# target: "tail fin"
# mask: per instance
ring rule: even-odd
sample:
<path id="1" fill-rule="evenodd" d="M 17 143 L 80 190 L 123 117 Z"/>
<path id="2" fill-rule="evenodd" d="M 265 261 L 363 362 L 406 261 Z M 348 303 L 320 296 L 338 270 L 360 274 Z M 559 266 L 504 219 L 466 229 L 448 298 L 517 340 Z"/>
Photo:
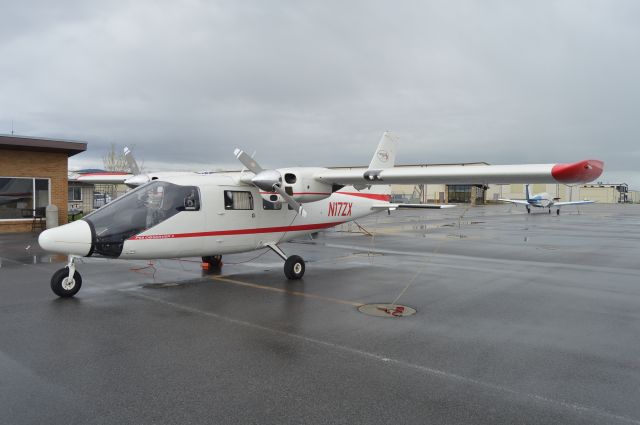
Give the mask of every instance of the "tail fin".
<path id="1" fill-rule="evenodd" d="M 370 170 L 380 170 L 388 168 L 393 168 L 395 164 L 397 145 L 397 141 L 386 131 L 382 136 L 368 168 Z M 389 202 L 391 198 L 391 185 L 373 185 L 362 191 L 361 192 L 385 196 L 379 199 Z"/>
<path id="2" fill-rule="evenodd" d="M 124 156 L 128 167 L 130 172 L 135 175 L 139 175 L 140 174 L 140 170 L 138 165 L 131 151 L 128 147 L 125 146 L 124 151 Z"/>
<path id="3" fill-rule="evenodd" d="M 528 202 L 531 198 L 530 193 L 529 184 L 525 184 L 525 193 L 526 199 Z"/>
<path id="4" fill-rule="evenodd" d="M 369 166 L 369 170 L 378 170 L 388 168 L 393 168 L 395 164 L 396 151 L 397 141 L 393 139 L 389 133 L 385 132 L 382 137 L 374 154 Z"/>

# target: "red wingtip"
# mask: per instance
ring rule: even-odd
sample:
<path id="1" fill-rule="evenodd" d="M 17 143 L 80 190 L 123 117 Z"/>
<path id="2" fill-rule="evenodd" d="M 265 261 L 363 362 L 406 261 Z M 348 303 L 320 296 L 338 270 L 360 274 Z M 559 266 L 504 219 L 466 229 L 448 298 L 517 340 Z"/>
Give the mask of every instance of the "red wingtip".
<path id="1" fill-rule="evenodd" d="M 551 172 L 554 179 L 561 183 L 569 184 L 572 183 L 586 183 L 594 180 L 602 174 L 604 165 L 603 161 L 597 160 L 584 160 L 575 163 L 567 164 L 558 164 L 554 165 Z"/>

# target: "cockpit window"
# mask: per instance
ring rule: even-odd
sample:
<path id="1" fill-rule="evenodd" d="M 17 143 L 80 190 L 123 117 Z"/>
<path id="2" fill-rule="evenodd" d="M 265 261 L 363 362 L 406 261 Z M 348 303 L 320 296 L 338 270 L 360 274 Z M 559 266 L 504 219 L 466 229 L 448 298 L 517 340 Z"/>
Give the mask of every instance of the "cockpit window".
<path id="1" fill-rule="evenodd" d="M 116 257 L 121 254 L 124 241 L 132 236 L 156 225 L 182 211 L 198 211 L 200 207 L 200 198 L 198 188 L 194 186 L 182 186 L 166 182 L 153 181 L 126 194 L 83 218 L 92 225 L 95 231 L 94 252 L 105 256 Z"/>

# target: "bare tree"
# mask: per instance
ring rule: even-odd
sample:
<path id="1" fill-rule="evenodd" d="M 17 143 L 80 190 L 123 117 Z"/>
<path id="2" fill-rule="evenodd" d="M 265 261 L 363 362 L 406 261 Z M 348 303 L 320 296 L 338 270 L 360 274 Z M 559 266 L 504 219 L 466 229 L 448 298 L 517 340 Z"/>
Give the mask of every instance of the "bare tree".
<path id="1" fill-rule="evenodd" d="M 112 143 L 110 149 L 107 154 L 103 158 L 103 166 L 106 171 L 117 171 L 128 172 L 128 166 L 123 152 L 117 152 L 115 144 Z"/>

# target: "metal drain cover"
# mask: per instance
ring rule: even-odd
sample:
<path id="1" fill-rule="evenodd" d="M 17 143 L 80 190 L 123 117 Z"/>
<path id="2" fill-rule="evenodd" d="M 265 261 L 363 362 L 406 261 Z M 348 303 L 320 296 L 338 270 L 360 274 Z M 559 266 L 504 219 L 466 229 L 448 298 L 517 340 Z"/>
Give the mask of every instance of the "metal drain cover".
<path id="1" fill-rule="evenodd" d="M 394 304 L 364 304 L 357 308 L 362 313 L 373 316 L 382 317 L 403 317 L 410 316 L 416 313 L 415 309 L 407 306 Z"/>

